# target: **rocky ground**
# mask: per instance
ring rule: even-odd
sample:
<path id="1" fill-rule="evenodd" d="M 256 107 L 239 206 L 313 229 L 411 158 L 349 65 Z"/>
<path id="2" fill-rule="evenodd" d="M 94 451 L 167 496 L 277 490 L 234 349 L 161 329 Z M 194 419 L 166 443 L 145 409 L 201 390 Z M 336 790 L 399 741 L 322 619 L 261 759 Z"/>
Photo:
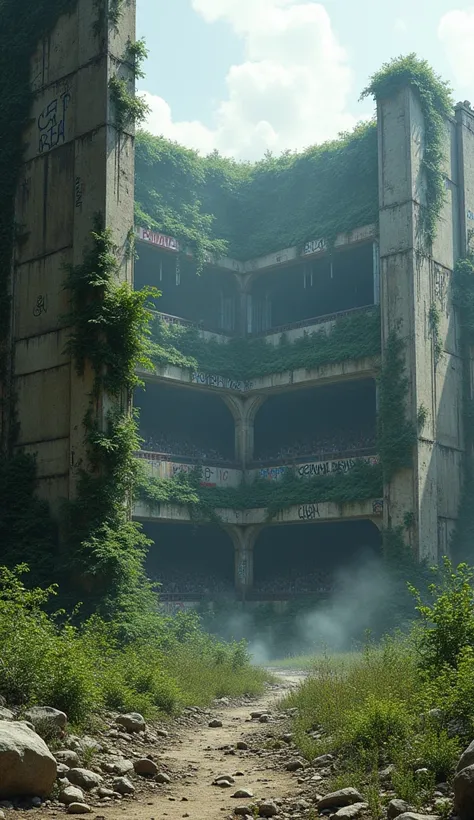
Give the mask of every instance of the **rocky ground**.
<path id="1" fill-rule="evenodd" d="M 143 726 L 139 716 L 121 717 L 114 713 L 106 716 L 106 725 L 92 737 L 78 737 L 68 734 L 65 727 L 60 743 L 55 744 L 54 752 L 59 772 L 51 796 L 43 801 L 38 798 L 0 802 L 0 814 L 10 820 L 24 816 L 60 817 L 66 814 L 87 814 L 95 820 L 148 820 L 188 818 L 192 820 L 214 820 L 218 818 L 275 817 L 280 820 L 312 820 L 317 814 L 329 816 L 335 820 L 353 820 L 370 816 L 369 807 L 354 788 L 329 795 L 329 778 L 333 775 L 334 761 L 327 755 L 309 764 L 298 756 L 290 731 L 290 715 L 276 709 L 278 700 L 301 681 L 303 674 L 280 672 L 279 679 L 259 700 L 217 701 L 209 711 L 191 707 L 180 717 L 164 725 Z M 419 820 L 402 801 L 392 800 L 388 808 L 388 820 Z M 438 812 L 445 817 L 451 814 L 437 802 L 423 810 L 433 820 Z M 451 801 L 441 789 L 436 798 Z M 26 715 L 32 724 L 42 716 Z M 2 786 L 2 762 L 0 754 L 0 790 Z M 387 785 L 385 803 L 392 796 Z"/>

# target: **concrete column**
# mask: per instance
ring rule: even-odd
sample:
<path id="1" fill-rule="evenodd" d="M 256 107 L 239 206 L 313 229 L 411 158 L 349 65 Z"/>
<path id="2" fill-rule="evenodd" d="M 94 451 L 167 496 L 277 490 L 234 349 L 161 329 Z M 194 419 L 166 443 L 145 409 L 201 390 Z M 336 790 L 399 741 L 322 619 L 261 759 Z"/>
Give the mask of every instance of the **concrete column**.
<path id="1" fill-rule="evenodd" d="M 248 335 L 249 309 L 249 298 L 251 277 L 247 274 L 234 274 L 238 285 L 237 308 L 237 331 L 239 335 L 244 337 Z"/>
<path id="2" fill-rule="evenodd" d="M 76 10 L 59 18 L 54 30 L 38 42 L 30 73 L 33 96 L 29 122 L 22 137 L 26 147 L 15 206 L 15 223 L 23 226 L 24 241 L 16 246 L 12 282 L 12 311 L 13 391 L 16 395 L 19 426 L 18 446 L 37 454 L 39 494 L 56 506 L 62 498 L 75 496 L 77 469 L 85 460 L 83 418 L 88 406 L 93 374 L 89 371 L 78 378 L 74 363 L 64 352 L 69 332 L 64 317 L 68 310 L 67 294 L 64 289 L 65 265 L 79 265 L 91 240 L 94 215 L 100 213 L 115 242 L 120 265 L 119 278 L 132 283 L 133 265 L 128 250 L 128 234 L 133 225 L 134 185 L 134 127 L 129 127 L 126 133 L 116 128 L 108 81 L 117 73 L 134 90 L 133 70 L 126 60 L 127 42 L 135 40 L 135 0 L 124 2 L 118 27 L 108 22 L 108 0 L 78 0 Z M 96 409 L 100 416 L 105 412 L 102 398 Z"/>
<path id="3" fill-rule="evenodd" d="M 254 554 L 253 549 L 259 532 L 262 527 L 254 526 L 231 526 L 227 528 L 234 544 L 235 554 L 235 587 L 240 599 L 245 600 L 247 594 L 253 586 L 254 560 Z"/>
<path id="4" fill-rule="evenodd" d="M 456 361 L 456 345 L 452 328 L 452 310 L 447 287 L 454 260 L 454 240 L 457 233 L 456 217 L 458 203 L 455 177 L 457 169 L 450 163 L 454 154 L 449 149 L 455 140 L 453 124 L 447 122 L 445 147 L 446 201 L 438 226 L 437 236 L 432 248 L 428 246 L 420 225 L 426 203 L 426 186 L 423 159 L 425 124 L 418 97 L 407 87 L 392 98 L 380 101 L 378 107 L 379 161 L 380 285 L 383 344 L 394 329 L 405 343 L 405 367 L 409 381 L 406 404 L 407 415 L 415 425 L 419 408 L 424 407 L 427 418 L 414 449 L 413 468 L 400 470 L 385 489 L 384 525 L 403 526 L 407 514 L 412 513 L 415 519 L 413 545 L 420 559 L 437 561 L 438 517 L 448 510 L 455 516 L 459 497 L 459 472 L 456 451 L 461 449 L 458 421 L 461 413 L 461 371 Z M 443 349 L 442 358 L 436 363 L 429 318 L 431 306 L 436 306 L 441 316 L 439 334 Z"/>
<path id="5" fill-rule="evenodd" d="M 257 412 L 265 400 L 266 396 L 255 396 L 247 398 L 243 398 L 239 396 L 228 395 L 223 398 L 233 415 L 235 424 L 235 448 L 236 460 L 242 464 L 242 468 L 245 470 L 254 457 L 254 421 Z"/>

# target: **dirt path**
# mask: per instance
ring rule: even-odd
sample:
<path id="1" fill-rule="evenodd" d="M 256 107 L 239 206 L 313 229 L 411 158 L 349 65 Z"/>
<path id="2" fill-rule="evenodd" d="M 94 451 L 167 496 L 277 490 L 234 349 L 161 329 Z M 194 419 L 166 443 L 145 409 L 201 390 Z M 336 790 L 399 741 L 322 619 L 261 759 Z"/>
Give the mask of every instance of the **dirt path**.
<path id="1" fill-rule="evenodd" d="M 233 705 L 216 708 L 200 725 L 185 728 L 170 740 L 169 747 L 155 758 L 170 772 L 171 780 L 170 785 L 160 786 L 135 800 L 101 807 L 95 810 L 99 816 L 109 820 L 119 817 L 125 820 L 176 820 L 187 817 L 191 820 L 215 820 L 232 816 L 234 807 L 251 803 L 255 800 L 293 797 L 298 794 L 297 778 L 285 770 L 278 757 L 265 750 L 270 736 L 278 737 L 286 728 L 276 714 L 268 724 L 250 719 L 250 711 L 273 711 L 277 701 L 289 690 L 301 682 L 302 674 L 278 671 L 279 683 L 259 699 L 237 706 Z M 221 774 L 234 775 L 235 783 L 231 788 L 224 789 L 212 785 L 212 781 Z M 236 789 L 249 789 L 253 794 L 253 799 L 236 799 L 231 796 Z M 222 721 L 222 728 L 210 728 L 207 724 L 213 717 Z M 243 741 L 249 745 L 249 750 L 234 750 L 238 741 Z"/>

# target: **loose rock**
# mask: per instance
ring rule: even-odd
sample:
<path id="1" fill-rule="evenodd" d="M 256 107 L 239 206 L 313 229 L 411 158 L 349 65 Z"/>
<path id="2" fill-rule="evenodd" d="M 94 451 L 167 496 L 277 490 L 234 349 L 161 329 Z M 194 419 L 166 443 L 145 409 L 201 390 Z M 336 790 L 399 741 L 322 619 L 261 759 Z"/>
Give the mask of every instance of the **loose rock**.
<path id="1" fill-rule="evenodd" d="M 258 805 L 259 815 L 262 817 L 269 818 L 273 817 L 278 814 L 278 808 L 276 804 L 272 801 L 264 801 Z"/>
<path id="2" fill-rule="evenodd" d="M 116 720 L 116 723 L 124 727 L 130 733 L 144 731 L 146 727 L 146 724 L 143 716 L 138 713 L 129 713 L 124 715 L 120 715 Z"/>
<path id="3" fill-rule="evenodd" d="M 236 748 L 239 750 L 247 750 L 249 749 L 249 745 L 244 741 L 238 741 L 236 745 Z"/>
<path id="4" fill-rule="evenodd" d="M 62 750 L 55 752 L 56 762 L 64 764 L 71 768 L 79 767 L 80 761 L 77 752 L 70 750 Z"/>
<path id="5" fill-rule="evenodd" d="M 85 803 L 84 795 L 82 791 L 79 787 L 70 785 L 61 790 L 59 797 L 59 801 L 67 805 L 74 803 Z"/>
<path id="6" fill-rule="evenodd" d="M 62 763 L 58 763 L 57 766 L 57 777 L 58 779 L 63 778 L 66 776 L 70 769 L 67 765 Z"/>
<path id="7" fill-rule="evenodd" d="M 25 723 L 2 720 L 0 724 L 0 798 L 19 796 L 37 795 L 43 797 L 49 795 L 56 778 L 56 761 L 45 743 L 35 731 L 27 727 Z"/>
<path id="8" fill-rule="evenodd" d="M 340 808 L 351 805 L 355 803 L 363 803 L 363 798 L 357 790 L 353 788 L 345 788 L 329 794 L 319 800 L 317 805 L 319 810 L 327 808 Z"/>
<path id="9" fill-rule="evenodd" d="M 154 776 L 158 773 L 158 769 L 157 765 L 153 761 L 148 758 L 142 758 L 134 761 L 133 766 L 136 773 L 141 776 Z"/>
<path id="10" fill-rule="evenodd" d="M 4 707 L 0 706 L 0 720 L 4 720 L 13 721 L 15 720 L 15 716 L 12 711 Z"/>
<path id="11" fill-rule="evenodd" d="M 113 782 L 113 787 L 114 791 L 122 795 L 128 794 L 132 794 L 135 792 L 135 788 L 132 782 L 126 777 L 116 778 Z"/>
<path id="12" fill-rule="evenodd" d="M 247 789 L 243 788 L 242 789 L 238 789 L 232 796 L 232 798 L 241 799 L 252 798 L 253 796 L 253 792 Z"/>
<path id="13" fill-rule="evenodd" d="M 454 812 L 463 820 L 474 820 L 474 764 L 471 764 L 457 773 L 454 779 Z"/>
<path id="14" fill-rule="evenodd" d="M 105 761 L 100 765 L 102 765 L 102 769 L 108 773 L 123 776 L 133 771 L 134 769 L 134 763 L 130 760 L 123 758 L 119 758 L 111 760 Z"/>
<path id="15" fill-rule="evenodd" d="M 339 818 L 339 820 L 354 820 L 354 818 L 358 818 L 368 807 L 367 803 L 362 802 L 360 803 L 355 803 L 351 805 L 340 808 L 335 814 L 334 817 Z"/>
<path id="16" fill-rule="evenodd" d="M 114 793 L 115 792 L 111 789 L 106 787 L 100 786 L 97 792 L 97 793 L 100 798 L 109 798 L 113 797 Z"/>
<path id="17" fill-rule="evenodd" d="M 46 706 L 34 706 L 25 712 L 25 718 L 37 728 L 45 727 L 48 729 L 64 729 L 67 723 L 67 715 L 63 712 L 54 708 Z"/>
<path id="18" fill-rule="evenodd" d="M 406 801 L 399 799 L 392 799 L 388 805 L 387 810 L 387 816 L 388 820 L 394 820 L 403 814 L 411 812 L 411 807 Z"/>
<path id="19" fill-rule="evenodd" d="M 156 735 L 159 737 L 167 738 L 169 735 L 169 734 L 166 730 L 162 729 L 156 729 Z"/>
<path id="20" fill-rule="evenodd" d="M 68 780 L 73 784 L 81 787 L 88 791 L 100 785 L 101 785 L 103 779 L 99 774 L 83 768 L 71 768 L 67 774 Z"/>
<path id="21" fill-rule="evenodd" d="M 167 784 L 171 782 L 171 777 L 166 773 L 161 772 L 156 775 L 156 782 L 163 784 Z"/>
<path id="22" fill-rule="evenodd" d="M 438 815 L 425 815 L 419 814 L 412 812 L 407 812 L 399 816 L 397 820 L 439 820 Z"/>
<path id="23" fill-rule="evenodd" d="M 252 809 L 248 806 L 238 806 L 233 810 L 235 815 L 240 816 L 246 817 L 248 816 L 252 816 Z"/>
<path id="24" fill-rule="evenodd" d="M 71 803 L 68 807 L 68 814 L 89 814 L 92 810 L 87 804 L 83 803 Z"/>
<path id="25" fill-rule="evenodd" d="M 223 725 L 222 721 L 221 721 L 217 719 L 212 719 L 208 724 L 209 727 L 212 728 L 221 728 Z"/>
<path id="26" fill-rule="evenodd" d="M 465 768 L 473 764 L 474 764 L 474 741 L 472 741 L 462 754 L 457 765 L 456 769 L 456 773 L 461 771 Z"/>
<path id="27" fill-rule="evenodd" d="M 286 764 L 285 768 L 287 771 L 294 772 L 304 768 L 304 762 L 298 759 L 293 759 L 295 760 L 291 760 Z"/>

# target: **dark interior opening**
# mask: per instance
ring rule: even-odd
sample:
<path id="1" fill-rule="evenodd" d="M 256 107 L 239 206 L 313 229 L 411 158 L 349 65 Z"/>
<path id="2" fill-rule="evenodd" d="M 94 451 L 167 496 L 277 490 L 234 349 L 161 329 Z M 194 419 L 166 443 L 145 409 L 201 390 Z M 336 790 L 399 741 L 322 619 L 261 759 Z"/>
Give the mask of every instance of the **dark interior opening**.
<path id="1" fill-rule="evenodd" d="M 161 583 L 160 595 L 163 600 L 173 598 L 184 600 L 207 598 L 214 600 L 222 596 L 228 597 L 234 595 L 234 548 L 230 536 L 223 530 L 214 526 L 198 526 L 190 524 L 145 523 L 144 528 L 145 533 L 153 542 L 148 554 L 146 565 L 147 574 L 153 580 Z"/>
<path id="2" fill-rule="evenodd" d="M 303 595 L 316 595 L 327 596 L 334 592 L 343 576 L 348 577 L 353 570 L 381 554 L 381 535 L 377 527 L 369 519 L 364 521 L 281 525 L 266 528 L 260 533 L 254 548 L 254 595 L 274 597 L 280 594 L 284 597 Z"/>
<path id="3" fill-rule="evenodd" d="M 264 273 L 254 280 L 252 291 L 252 332 L 256 333 L 284 325 L 296 323 L 308 319 L 373 304 L 374 300 L 373 267 L 373 245 L 369 243 L 333 253 L 305 264 L 299 264 Z"/>
<path id="4" fill-rule="evenodd" d="M 205 268 L 199 276 L 196 272 L 196 263 L 192 260 L 175 253 L 159 251 L 152 247 L 140 244 L 138 250 L 139 257 L 135 264 L 134 286 L 136 290 L 148 286 L 153 286 L 161 290 L 162 296 L 155 300 L 156 311 L 192 321 L 207 329 L 233 332 L 236 327 L 237 284 L 232 273 Z"/>
<path id="5" fill-rule="evenodd" d="M 219 396 L 193 389 L 179 388 L 161 384 L 147 383 L 145 390 L 141 388 L 136 390 L 134 400 L 135 407 L 139 409 L 140 436 L 145 440 L 142 449 L 176 456 L 201 463 L 207 461 L 214 463 L 233 462 L 235 455 L 235 443 L 234 422 L 231 412 Z"/>
<path id="6" fill-rule="evenodd" d="M 289 462 L 309 458 L 322 459 L 374 454 L 376 444 L 376 389 L 374 380 L 369 379 L 313 388 L 291 391 L 270 397 L 258 411 L 255 421 L 255 462 Z"/>

